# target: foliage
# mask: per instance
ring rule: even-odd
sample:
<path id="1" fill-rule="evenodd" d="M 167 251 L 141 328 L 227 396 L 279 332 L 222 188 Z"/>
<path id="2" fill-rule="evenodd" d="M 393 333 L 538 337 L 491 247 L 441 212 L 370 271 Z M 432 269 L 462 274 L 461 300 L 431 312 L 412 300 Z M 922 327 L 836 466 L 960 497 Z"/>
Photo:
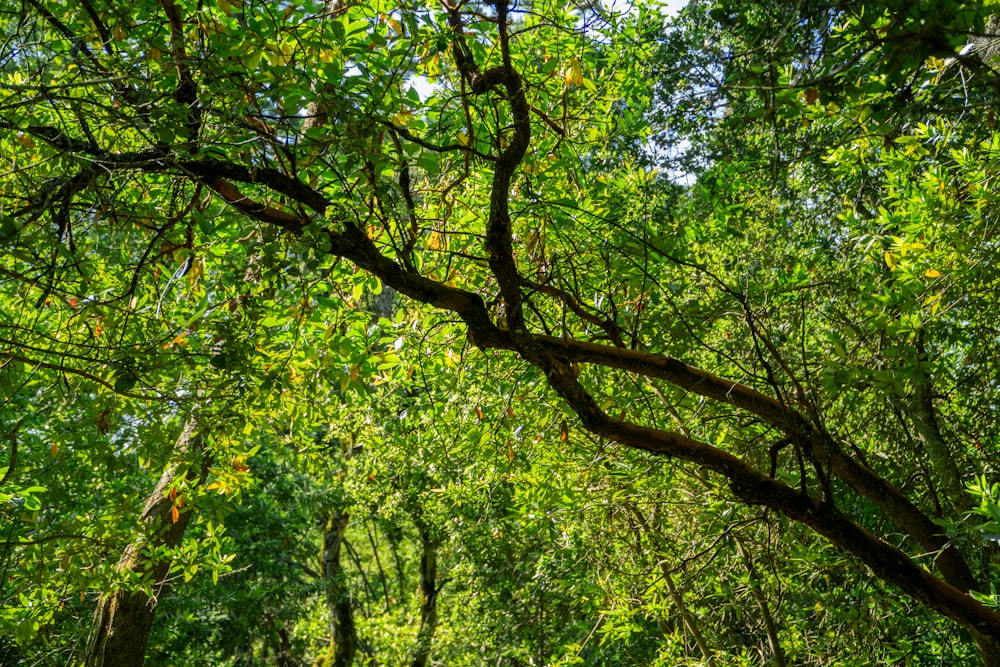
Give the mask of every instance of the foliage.
<path id="1" fill-rule="evenodd" d="M 340 659 L 333 641 L 350 610 L 358 639 L 357 664 L 421 664 L 421 641 L 435 664 L 852 664 L 1000 664 L 997 568 L 997 259 L 996 6 L 992 3 L 694 2 L 669 21 L 654 2 L 614 8 L 596 3 L 299 3 L 78 0 L 64 7 L 0 1 L 0 423 L 7 460 L 1 468 L 0 649 L 44 665 L 83 661 L 95 601 L 113 591 L 143 594 L 158 610 L 146 657 L 152 664 L 319 664 Z M 210 467 L 159 490 L 161 471 L 197 467 L 174 443 L 188 422 L 204 433 Z M 173 520 L 191 514 L 180 545 L 165 547 L 144 512 L 166 498 Z M 121 565 L 135 546 L 167 575 Z"/>

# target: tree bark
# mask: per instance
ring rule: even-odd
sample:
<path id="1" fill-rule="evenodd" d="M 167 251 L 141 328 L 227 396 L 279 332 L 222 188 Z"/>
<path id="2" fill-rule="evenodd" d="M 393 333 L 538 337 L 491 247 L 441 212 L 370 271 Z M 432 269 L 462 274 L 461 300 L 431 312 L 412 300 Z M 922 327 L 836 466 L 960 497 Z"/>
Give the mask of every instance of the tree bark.
<path id="1" fill-rule="evenodd" d="M 175 459 L 168 464 L 154 490 L 147 499 L 140 521 L 146 532 L 126 547 L 118 563 L 118 571 L 138 573 L 148 584 L 140 591 L 118 589 L 104 594 L 99 600 L 85 658 L 85 667 L 142 667 L 158 599 L 165 589 L 165 580 L 171 565 L 170 561 L 150 558 L 149 551 L 161 547 L 174 547 L 179 545 L 191 515 L 190 508 L 179 508 L 168 494 L 182 482 L 200 484 L 206 477 L 210 460 L 204 451 L 204 439 L 193 416 L 186 423 L 177 441 Z"/>
<path id="2" fill-rule="evenodd" d="M 430 537 L 429 530 L 418 522 L 422 548 L 420 572 L 421 621 L 414 652 L 410 665 L 414 667 L 425 667 L 429 658 L 433 638 L 438 622 L 438 618 L 436 606 L 438 593 L 441 591 L 437 584 L 437 542 Z"/>
<path id="3" fill-rule="evenodd" d="M 983 663 L 984 667 L 1000 667 L 1000 648 L 998 635 L 986 634 L 972 631 L 971 636 L 978 650 Z"/>
<path id="4" fill-rule="evenodd" d="M 339 509 L 331 511 L 327 524 L 324 537 L 323 572 L 326 583 L 326 600 L 329 614 L 330 638 L 329 648 L 320 664 L 331 667 L 351 667 L 358 648 L 358 638 L 353 616 L 353 610 L 349 592 L 345 584 L 345 574 L 340 558 L 346 531 L 349 521 L 349 514 Z"/>
<path id="5" fill-rule="evenodd" d="M 911 414 L 915 430 L 930 459 L 931 468 L 939 482 L 938 488 L 943 490 L 946 501 L 946 510 L 966 509 L 969 505 L 968 497 L 965 493 L 959 469 L 941 432 L 933 402 L 933 385 L 932 380 L 925 366 L 927 357 L 923 344 L 923 334 L 922 330 L 917 334 L 916 347 L 917 356 L 916 367 L 913 379 L 914 387 Z"/>

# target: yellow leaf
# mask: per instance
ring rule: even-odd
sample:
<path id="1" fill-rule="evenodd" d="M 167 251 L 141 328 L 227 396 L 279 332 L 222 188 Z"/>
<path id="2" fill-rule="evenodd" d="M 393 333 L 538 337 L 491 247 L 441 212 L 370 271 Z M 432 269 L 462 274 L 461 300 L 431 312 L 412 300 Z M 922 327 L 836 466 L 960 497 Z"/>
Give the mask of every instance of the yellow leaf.
<path id="1" fill-rule="evenodd" d="M 447 250 L 447 244 L 445 236 L 437 231 L 432 231 L 427 238 L 427 248 L 430 250 Z"/>
<path id="2" fill-rule="evenodd" d="M 941 272 L 935 269 L 927 269 L 924 273 L 924 277 L 931 278 L 936 278 L 941 276 Z"/>
<path id="3" fill-rule="evenodd" d="M 578 61 L 574 60 L 564 71 L 564 78 L 567 85 L 583 85 L 583 77 L 581 65 Z"/>
<path id="4" fill-rule="evenodd" d="M 926 59 L 925 64 L 931 71 L 944 71 L 948 63 L 942 58 L 931 56 Z"/>
<path id="5" fill-rule="evenodd" d="M 333 63 L 339 60 L 341 53 L 338 48 L 331 48 L 327 49 L 319 50 L 319 58 L 322 63 L 328 64 Z"/>
<path id="6" fill-rule="evenodd" d="M 199 280 L 204 274 L 204 259 L 200 257 L 196 257 L 191 263 L 187 276 L 189 284 L 192 287 L 196 286 Z"/>
<path id="7" fill-rule="evenodd" d="M 460 144 L 464 146 L 469 146 L 470 142 L 469 136 L 465 133 L 461 131 L 457 133 L 457 138 Z"/>
<path id="8" fill-rule="evenodd" d="M 270 63 L 273 67 L 283 67 L 288 65 L 292 57 L 292 47 L 286 43 L 280 43 L 276 45 L 271 44 L 267 46 L 268 51 L 267 56 Z"/>
<path id="9" fill-rule="evenodd" d="M 894 271 L 897 265 L 895 255 L 889 252 L 884 252 L 884 259 L 890 271 Z"/>

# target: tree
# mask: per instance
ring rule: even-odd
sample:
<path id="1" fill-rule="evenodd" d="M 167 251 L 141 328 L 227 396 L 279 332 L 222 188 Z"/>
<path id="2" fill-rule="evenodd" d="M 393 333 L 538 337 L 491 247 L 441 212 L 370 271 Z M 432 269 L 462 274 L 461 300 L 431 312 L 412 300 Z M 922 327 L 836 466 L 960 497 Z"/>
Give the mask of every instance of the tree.
<path id="1" fill-rule="evenodd" d="M 196 418 L 190 418 L 178 438 L 176 460 L 170 462 L 144 506 L 140 521 L 149 526 L 147 535 L 126 547 L 117 568 L 124 573 L 138 575 L 141 591 L 117 590 L 104 594 L 98 603 L 92 634 L 87 650 L 86 664 L 96 666 L 141 664 L 146 654 L 146 645 L 151 628 L 158 597 L 163 594 L 171 564 L 169 559 L 148 553 L 178 547 L 190 518 L 190 511 L 181 511 L 187 484 L 200 484 L 207 474 L 210 461 L 204 450 L 204 434 L 200 432 Z"/>
<path id="2" fill-rule="evenodd" d="M 809 529 L 909 598 L 968 631 L 986 665 L 1000 665 L 1000 612 L 986 583 L 995 570 L 982 536 L 966 519 L 965 484 L 985 473 L 993 430 L 976 421 L 994 403 L 993 360 L 976 352 L 967 323 L 993 328 L 997 316 L 988 291 L 997 277 L 991 244 L 995 132 L 963 118 L 953 105 L 994 101 L 990 64 L 959 49 L 984 33 L 988 7 L 943 1 L 926 10 L 891 1 L 844 8 L 840 3 L 695 5 L 657 52 L 662 23 L 653 8 L 641 4 L 625 15 L 557 3 L 328 6 L 314 3 L 277 8 L 227 2 L 198 7 L 174 0 L 102 7 L 86 1 L 64 15 L 32 0 L 21 11 L 6 7 L 3 50 L 1 239 L 13 373 L 43 367 L 60 378 L 79 377 L 134 400 L 236 397 L 257 409 L 311 382 L 337 387 L 408 381 L 405 366 L 373 341 L 369 318 L 345 315 L 341 307 L 388 286 L 417 304 L 423 331 L 435 336 L 457 318 L 481 355 L 506 352 L 522 363 L 516 391 L 560 406 L 558 449 L 580 429 L 599 448 L 612 443 L 683 463 L 702 483 L 726 486 L 729 498 Z M 707 153 L 684 164 L 697 183 L 685 189 L 656 174 L 648 148 L 658 120 L 674 108 L 696 111 L 668 137 Z M 655 107 L 649 77 L 665 54 L 686 57 L 664 78 L 683 99 L 677 107 Z M 633 512 L 633 523 L 656 552 L 666 548 L 655 527 Z M 985 482 L 977 487 L 984 512 L 996 507 Z M 322 328 L 321 345 L 306 347 L 303 332 Z M 220 387 L 222 377 L 237 377 L 240 387 Z M 694 61 L 705 80 L 688 76 Z"/>

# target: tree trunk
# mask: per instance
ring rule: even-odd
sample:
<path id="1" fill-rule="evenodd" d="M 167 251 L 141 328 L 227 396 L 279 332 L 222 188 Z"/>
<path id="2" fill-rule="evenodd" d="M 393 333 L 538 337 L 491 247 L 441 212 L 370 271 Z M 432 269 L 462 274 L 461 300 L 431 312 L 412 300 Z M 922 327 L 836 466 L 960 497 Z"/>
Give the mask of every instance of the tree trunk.
<path id="1" fill-rule="evenodd" d="M 923 334 L 921 330 L 917 335 L 916 346 L 917 356 L 915 373 L 913 378 L 914 386 L 911 415 L 915 429 L 930 459 L 931 466 L 947 501 L 947 509 L 952 511 L 966 509 L 970 504 L 968 495 L 964 491 L 964 487 L 958 467 L 941 432 L 933 402 L 933 383 L 925 367 L 927 357 L 923 344 Z"/>
<path id="2" fill-rule="evenodd" d="M 713 654 L 700 630 L 696 621 L 684 604 L 682 595 L 676 588 L 670 571 L 665 560 L 659 559 L 659 566 L 669 595 L 673 603 L 677 608 L 685 628 L 692 637 L 703 657 L 706 665 L 710 667 L 714 666 Z"/>
<path id="3" fill-rule="evenodd" d="M 429 532 L 425 526 L 418 524 L 422 547 L 420 575 L 421 622 L 417 637 L 416 645 L 410 667 L 425 667 L 429 658 L 432 641 L 438 622 L 438 617 L 436 608 L 437 596 L 441 589 L 437 585 L 437 542 L 430 537 Z"/>
<path id="4" fill-rule="evenodd" d="M 349 520 L 349 514 L 338 509 L 331 512 L 326 527 L 323 556 L 324 562 L 323 574 L 326 581 L 326 598 L 330 619 L 330 645 L 320 665 L 332 667 L 351 667 L 357 651 L 358 639 L 350 596 L 345 583 L 344 571 L 340 561 L 341 549 Z"/>
<path id="5" fill-rule="evenodd" d="M 750 590 L 760 611 L 765 628 L 771 653 L 774 659 L 775 667 L 786 667 L 786 660 L 777 635 L 777 629 L 766 598 L 759 586 L 759 576 L 755 566 L 741 539 L 734 533 L 733 536 L 738 552 L 746 567 L 750 578 Z"/>
<path id="6" fill-rule="evenodd" d="M 117 565 L 118 571 L 138 573 L 147 584 L 142 590 L 132 591 L 117 589 L 103 595 L 98 602 L 85 659 L 86 667 L 138 667 L 142 665 L 158 599 L 165 589 L 165 580 L 172 564 L 167 560 L 154 560 L 149 555 L 149 550 L 161 547 L 175 547 L 180 543 L 191 515 L 189 508 L 180 509 L 177 503 L 169 497 L 170 491 L 183 481 L 200 484 L 207 474 L 210 459 L 204 452 L 203 434 L 198 432 L 195 418 L 189 418 L 176 443 L 177 457 L 168 464 L 154 490 L 147 499 L 140 521 L 146 532 L 126 547 Z"/>
<path id="7" fill-rule="evenodd" d="M 655 557 L 671 601 L 677 609 L 684 628 L 692 638 L 697 646 L 707 666 L 714 667 L 714 654 L 700 630 L 698 621 L 687 608 L 683 600 L 682 591 L 678 591 L 664 557 L 666 553 L 663 536 L 655 529 L 639 508 L 633 505 L 626 505 L 627 509 L 637 521 L 634 527 L 636 538 L 635 550 L 638 555 L 642 556 L 645 552 L 643 548 L 640 533 L 640 529 L 645 532 L 652 544 Z M 655 507 L 651 519 L 657 522 L 657 512 Z"/>
<path id="8" fill-rule="evenodd" d="M 974 632 L 972 634 L 973 641 L 976 645 L 983 663 L 983 667 L 1000 667 L 1000 638 L 995 636 L 982 634 Z"/>

